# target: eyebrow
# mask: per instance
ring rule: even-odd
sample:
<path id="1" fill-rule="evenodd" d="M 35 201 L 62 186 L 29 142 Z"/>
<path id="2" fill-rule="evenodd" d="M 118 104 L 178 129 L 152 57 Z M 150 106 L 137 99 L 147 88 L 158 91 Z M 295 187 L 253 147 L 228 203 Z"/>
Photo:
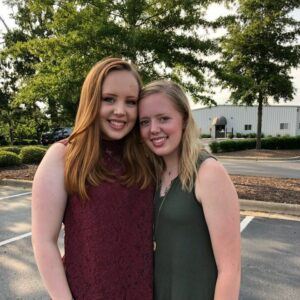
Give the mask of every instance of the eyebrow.
<path id="1" fill-rule="evenodd" d="M 102 94 L 102 98 L 106 96 L 110 96 L 117 97 L 117 95 L 113 93 L 107 93 L 103 92 Z M 131 96 L 127 96 L 126 99 L 130 99 L 128 98 L 138 100 L 138 97 L 137 96 L 129 95 Z"/>
<path id="2" fill-rule="evenodd" d="M 161 113 L 154 116 L 155 117 L 159 117 L 164 116 L 167 114 L 165 113 Z M 148 116 L 144 116 L 146 117 L 139 118 L 142 119 L 151 118 Z"/>

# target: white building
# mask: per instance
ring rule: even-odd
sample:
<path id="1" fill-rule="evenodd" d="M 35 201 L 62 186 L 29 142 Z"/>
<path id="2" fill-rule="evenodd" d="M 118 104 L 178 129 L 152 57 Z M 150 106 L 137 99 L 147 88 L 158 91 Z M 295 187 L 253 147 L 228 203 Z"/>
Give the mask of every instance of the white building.
<path id="1" fill-rule="evenodd" d="M 235 135 L 239 133 L 243 134 L 256 133 L 257 129 L 257 106 L 251 106 L 218 105 L 210 108 L 202 108 L 193 110 L 193 115 L 202 134 L 211 134 L 212 137 L 225 137 L 226 133 L 232 133 Z M 286 135 L 295 136 L 300 135 L 300 106 L 281 106 L 267 106 L 263 107 L 262 122 L 262 133 L 266 136 L 270 135 L 275 136 L 279 135 L 281 136 Z"/>

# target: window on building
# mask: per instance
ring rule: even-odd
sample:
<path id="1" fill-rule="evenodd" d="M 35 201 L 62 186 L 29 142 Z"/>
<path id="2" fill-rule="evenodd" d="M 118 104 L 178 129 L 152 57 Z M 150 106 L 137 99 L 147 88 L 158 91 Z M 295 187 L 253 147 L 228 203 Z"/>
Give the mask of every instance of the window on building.
<path id="1" fill-rule="evenodd" d="M 288 123 L 280 123 L 280 130 L 287 129 L 288 129 Z"/>
<path id="2" fill-rule="evenodd" d="M 300 129 L 300 122 L 298 125 L 298 129 Z"/>
<path id="3" fill-rule="evenodd" d="M 251 130 L 252 129 L 252 125 L 250 124 L 245 124 L 244 129 L 245 130 Z"/>

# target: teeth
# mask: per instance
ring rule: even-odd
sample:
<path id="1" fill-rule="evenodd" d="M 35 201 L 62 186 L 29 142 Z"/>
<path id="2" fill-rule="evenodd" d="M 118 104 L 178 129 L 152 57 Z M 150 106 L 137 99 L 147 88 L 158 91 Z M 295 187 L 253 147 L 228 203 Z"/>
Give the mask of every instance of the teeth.
<path id="1" fill-rule="evenodd" d="M 125 124 L 125 122 L 123 121 L 111 120 L 110 123 L 117 124 Z"/>

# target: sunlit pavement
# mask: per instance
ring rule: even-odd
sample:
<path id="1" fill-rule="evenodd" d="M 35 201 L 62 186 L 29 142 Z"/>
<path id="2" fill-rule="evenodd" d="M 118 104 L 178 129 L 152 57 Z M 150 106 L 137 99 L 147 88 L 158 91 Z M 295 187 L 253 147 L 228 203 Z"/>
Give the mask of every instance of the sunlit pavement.
<path id="1" fill-rule="evenodd" d="M 241 214 L 242 256 L 242 281 L 240 299 L 264 299 L 268 300 L 299 299 L 300 291 L 300 257 L 299 253 L 300 245 L 300 218 L 247 212 Z M 26 189 L 15 187 L 0 186 L 0 296 L 0 300 L 19 299 L 49 299 L 41 281 L 34 259 L 31 243 L 30 229 L 30 204 L 31 200 L 30 189 Z M 61 234 L 60 241 L 61 249 L 63 241 Z"/>

